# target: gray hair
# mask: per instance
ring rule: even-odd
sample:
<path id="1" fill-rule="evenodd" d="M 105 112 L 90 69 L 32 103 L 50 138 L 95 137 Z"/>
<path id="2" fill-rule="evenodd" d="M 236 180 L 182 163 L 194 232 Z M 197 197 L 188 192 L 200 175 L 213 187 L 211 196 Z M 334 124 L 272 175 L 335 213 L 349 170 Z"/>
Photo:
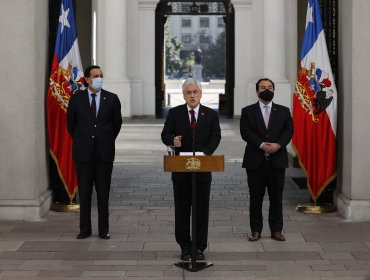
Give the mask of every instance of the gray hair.
<path id="1" fill-rule="evenodd" d="M 196 84 L 200 92 L 202 92 L 202 88 L 201 83 L 197 80 L 193 78 L 188 78 L 190 79 L 185 80 L 182 85 L 182 91 L 184 94 L 185 87 L 190 84 Z"/>

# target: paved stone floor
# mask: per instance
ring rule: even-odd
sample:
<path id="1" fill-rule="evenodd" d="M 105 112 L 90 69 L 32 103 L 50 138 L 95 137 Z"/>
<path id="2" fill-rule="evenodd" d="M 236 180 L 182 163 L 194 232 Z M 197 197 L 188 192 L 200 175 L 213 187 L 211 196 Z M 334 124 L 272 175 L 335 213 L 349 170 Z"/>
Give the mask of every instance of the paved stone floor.
<path id="1" fill-rule="evenodd" d="M 166 150 L 159 140 L 163 120 L 131 120 L 124 123 L 122 131 L 117 141 L 117 159 L 114 170 L 110 202 L 111 240 L 105 241 L 97 238 L 96 208 L 93 209 L 93 237 L 83 240 L 75 240 L 78 230 L 78 213 L 49 212 L 41 221 L 0 221 L 0 280 L 20 279 L 35 280 L 97 279 L 122 280 L 196 279 L 203 280 L 242 279 L 291 280 L 370 280 L 370 223 L 350 223 L 343 220 L 336 212 L 327 214 L 304 214 L 294 211 L 297 204 L 309 201 L 308 191 L 299 189 L 291 177 L 302 177 L 300 169 L 288 168 L 284 198 L 284 213 L 286 242 L 278 242 L 270 239 L 268 228 L 264 230 L 262 239 L 253 243 L 247 241 L 248 227 L 248 195 L 245 172 L 241 167 L 240 159 L 245 145 L 240 139 L 237 120 L 222 120 L 223 141 L 215 154 L 225 154 L 226 170 L 222 173 L 214 173 L 211 196 L 209 232 L 209 245 L 206 251 L 206 258 L 214 265 L 199 272 L 187 272 L 173 265 L 179 261 L 179 249 L 174 238 L 174 222 L 172 188 L 169 174 L 162 171 L 162 156 Z M 267 216 L 268 204 L 266 199 L 263 215 Z"/>

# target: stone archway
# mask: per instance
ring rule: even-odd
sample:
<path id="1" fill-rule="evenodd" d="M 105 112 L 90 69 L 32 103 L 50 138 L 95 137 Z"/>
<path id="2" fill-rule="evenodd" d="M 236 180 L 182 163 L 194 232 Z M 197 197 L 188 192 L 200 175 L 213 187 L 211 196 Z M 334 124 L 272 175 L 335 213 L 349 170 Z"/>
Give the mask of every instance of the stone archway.
<path id="1" fill-rule="evenodd" d="M 155 113 L 157 118 L 163 118 L 165 88 L 164 79 L 164 25 L 169 15 L 190 15 L 194 16 L 207 15 L 219 15 L 223 16 L 226 31 L 225 78 L 225 93 L 224 97 L 220 102 L 219 109 L 222 105 L 222 110 L 228 118 L 233 118 L 234 112 L 234 95 L 235 73 L 235 28 L 234 9 L 230 0 L 196 1 L 182 0 L 160 0 L 157 6 L 155 14 L 155 101 Z"/>

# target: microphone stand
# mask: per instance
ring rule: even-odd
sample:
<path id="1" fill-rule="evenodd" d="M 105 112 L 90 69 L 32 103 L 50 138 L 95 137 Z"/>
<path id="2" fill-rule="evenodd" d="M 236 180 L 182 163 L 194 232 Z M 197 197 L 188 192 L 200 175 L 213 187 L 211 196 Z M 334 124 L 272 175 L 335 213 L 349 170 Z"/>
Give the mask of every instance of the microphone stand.
<path id="1" fill-rule="evenodd" d="M 196 262 L 196 251 L 197 233 L 196 229 L 197 219 L 197 200 L 196 189 L 197 191 L 196 182 L 196 171 L 191 173 L 192 195 L 192 236 L 191 234 L 192 239 L 191 262 L 184 262 L 174 264 L 188 271 L 195 272 L 199 271 L 205 268 L 213 265 L 213 263 L 211 262 Z M 195 156 L 195 130 L 193 131 L 192 148 L 193 156 Z"/>
<path id="2" fill-rule="evenodd" d="M 197 220 L 197 216 L 196 189 L 196 173 L 192 171 L 191 175 L 192 185 L 192 250 L 191 254 L 192 258 L 192 267 L 195 268 L 196 266 L 196 249 L 197 235 L 196 228 Z M 195 129 L 193 132 L 192 146 L 193 152 L 193 156 L 195 156 Z"/>

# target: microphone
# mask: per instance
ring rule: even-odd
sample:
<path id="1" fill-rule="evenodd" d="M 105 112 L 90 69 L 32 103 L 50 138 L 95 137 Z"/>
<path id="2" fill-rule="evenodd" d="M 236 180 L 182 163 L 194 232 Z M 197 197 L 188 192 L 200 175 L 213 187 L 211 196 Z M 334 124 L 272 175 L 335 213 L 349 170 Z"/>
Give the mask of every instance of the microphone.
<path id="1" fill-rule="evenodd" d="M 191 124 L 192 140 L 192 144 L 193 156 L 195 156 L 195 141 L 196 125 L 197 127 L 196 123 L 195 112 L 192 108 L 192 110 L 190 110 L 191 118 Z"/>

